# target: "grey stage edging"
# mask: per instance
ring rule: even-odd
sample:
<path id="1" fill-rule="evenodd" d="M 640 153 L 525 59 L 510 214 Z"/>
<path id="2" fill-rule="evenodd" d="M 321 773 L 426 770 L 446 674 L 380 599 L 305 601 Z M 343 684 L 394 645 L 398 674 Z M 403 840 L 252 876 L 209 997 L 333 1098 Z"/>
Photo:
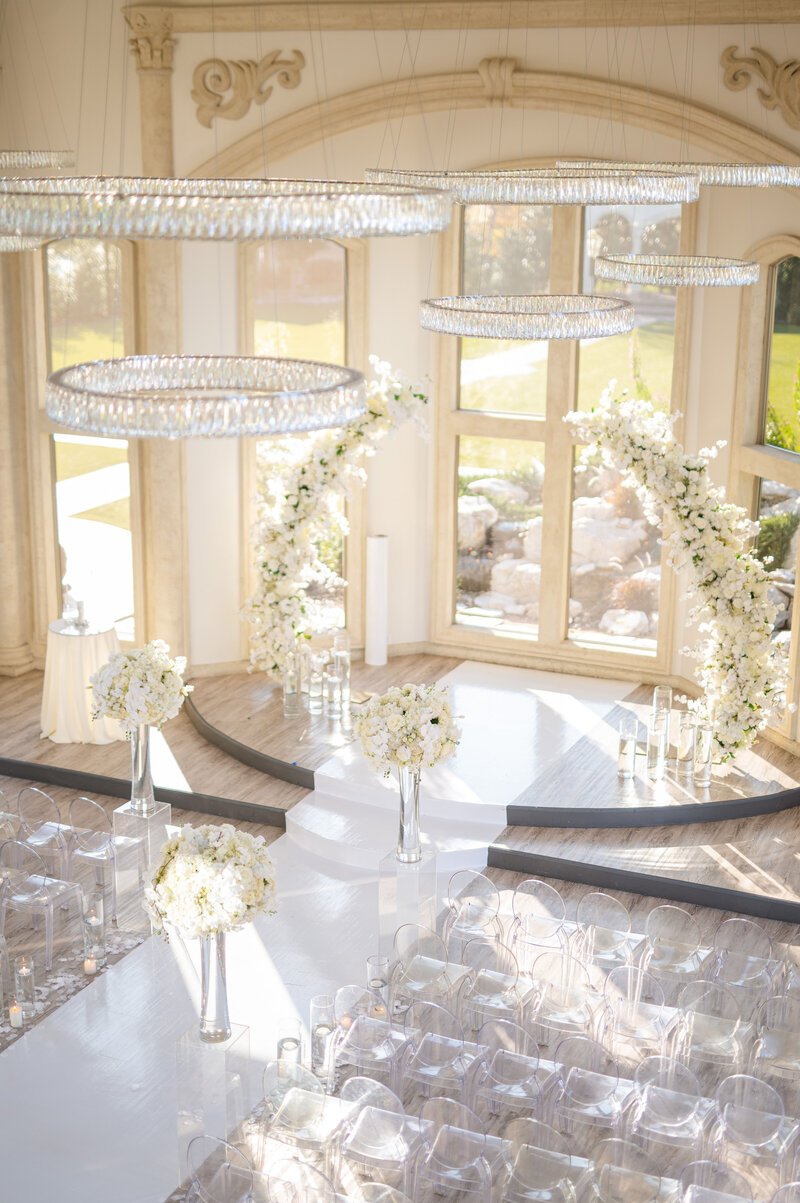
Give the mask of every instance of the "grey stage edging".
<path id="1" fill-rule="evenodd" d="M 491 844 L 488 851 L 488 866 L 608 889 L 613 889 L 749 915 L 755 917 L 800 924 L 800 903 L 726 888 L 636 872 L 604 865 L 570 860 L 507 847 L 501 844 Z"/>
<path id="2" fill-rule="evenodd" d="M 512 804 L 507 807 L 507 826 L 583 828 L 609 828 L 681 825 L 702 822 L 718 822 L 775 813 L 800 805 L 800 787 L 763 795 L 733 798 L 723 801 L 666 805 L 608 808 L 531 807 Z"/>
<path id="3" fill-rule="evenodd" d="M 274 758 L 234 739 L 209 722 L 201 715 L 191 697 L 187 697 L 184 704 L 184 710 L 195 729 L 208 742 L 219 748 L 235 759 L 266 774 L 310 790 L 315 788 L 313 770 Z"/>
<path id="4" fill-rule="evenodd" d="M 130 797 L 130 781 L 36 762 L 29 762 L 0 757 L 0 774 L 21 779 L 66 787 L 81 791 L 126 799 Z M 181 808 L 221 817 L 259 823 L 286 830 L 286 812 L 279 808 L 197 793 L 154 786 L 156 800 Z"/>

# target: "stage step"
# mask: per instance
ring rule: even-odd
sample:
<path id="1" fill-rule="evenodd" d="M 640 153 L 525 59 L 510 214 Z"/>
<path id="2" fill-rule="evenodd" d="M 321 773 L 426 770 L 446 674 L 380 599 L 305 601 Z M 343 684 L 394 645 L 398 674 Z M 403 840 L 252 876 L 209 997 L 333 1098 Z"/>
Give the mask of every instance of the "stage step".
<path id="1" fill-rule="evenodd" d="M 316 856 L 355 868 L 377 871 L 381 858 L 395 848 L 398 834 L 398 798 L 396 790 L 394 809 L 366 805 L 317 790 L 287 811 L 287 835 L 293 843 Z M 465 821 L 457 811 L 446 820 L 429 814 L 422 808 L 423 847 L 434 848 L 441 867 L 451 872 L 461 868 L 479 868 L 486 865 L 488 845 L 495 841 L 504 823 Z"/>

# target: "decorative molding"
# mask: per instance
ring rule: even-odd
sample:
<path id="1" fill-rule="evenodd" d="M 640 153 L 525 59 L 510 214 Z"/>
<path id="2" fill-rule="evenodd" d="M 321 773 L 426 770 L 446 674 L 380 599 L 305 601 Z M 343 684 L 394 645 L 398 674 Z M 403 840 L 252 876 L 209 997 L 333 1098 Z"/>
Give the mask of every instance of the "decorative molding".
<path id="1" fill-rule="evenodd" d="M 586 0 L 463 0 L 437 0 L 434 4 L 421 0 L 231 0 L 144 0 L 126 7 L 125 12 L 172 11 L 177 33 L 275 32 L 297 30 L 401 30 L 464 29 L 584 28 L 588 21 L 592 27 L 693 26 L 789 23 L 797 20 L 797 0 L 760 0 L 756 11 L 752 0 L 638 0 L 634 7 L 629 0 L 596 0 L 588 11 Z"/>
<path id="2" fill-rule="evenodd" d="M 780 64 L 767 52 L 757 47 L 753 48 L 750 56 L 736 57 L 738 46 L 729 46 L 722 53 L 720 62 L 724 69 L 723 83 L 730 90 L 741 91 L 749 85 L 754 74 L 760 78 L 766 86 L 757 88 L 757 93 L 764 107 L 770 110 L 779 109 L 786 123 L 794 129 L 800 129 L 800 59 L 788 59 Z"/>
<path id="3" fill-rule="evenodd" d="M 125 12 L 126 19 L 134 35 L 130 40 L 131 51 L 136 57 L 138 71 L 171 71 L 173 67 L 173 52 L 175 41 L 173 35 L 173 13 L 167 9 L 135 9 Z"/>
<path id="4" fill-rule="evenodd" d="M 517 59 L 504 57 L 482 59 L 478 66 L 478 73 L 485 89 L 488 102 L 491 107 L 500 107 L 512 98 L 512 77 L 517 67 Z"/>
<path id="5" fill-rule="evenodd" d="M 734 159 L 800 164 L 800 154 L 792 147 L 710 107 L 643 86 L 562 73 L 516 70 L 511 75 L 511 96 L 506 105 L 533 111 L 561 111 L 619 122 L 668 136 L 682 138 L 691 144 Z M 424 113 L 484 109 L 487 98 L 486 88 L 477 69 L 407 78 L 397 80 L 391 90 L 376 84 L 331 97 L 324 107 L 314 103 L 267 123 L 264 129 L 251 132 L 195 168 L 191 174 L 200 178 L 208 175 L 245 176 L 262 169 L 265 143 L 269 148 L 271 165 L 321 141 L 371 125 Z"/>
<path id="6" fill-rule="evenodd" d="M 204 60 L 195 68 L 191 96 L 198 106 L 196 116 L 200 124 L 210 128 L 215 117 L 236 120 L 245 115 L 252 104 L 263 105 L 273 93 L 273 85 L 265 86 L 270 79 L 275 78 L 282 88 L 295 89 L 301 81 L 301 74 L 305 64 L 304 55 L 298 50 L 292 51 L 292 59 L 280 59 L 281 50 L 273 50 L 259 60 L 225 60 L 218 58 Z M 227 100 L 226 93 L 232 93 Z"/>

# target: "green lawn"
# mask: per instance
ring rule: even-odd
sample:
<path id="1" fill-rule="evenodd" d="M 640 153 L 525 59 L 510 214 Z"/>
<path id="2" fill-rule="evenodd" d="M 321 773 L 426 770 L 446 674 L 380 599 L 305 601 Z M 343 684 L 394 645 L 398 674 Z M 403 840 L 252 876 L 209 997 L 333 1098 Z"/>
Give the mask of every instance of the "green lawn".
<path id="1" fill-rule="evenodd" d="M 61 481 L 83 475 L 104 467 L 126 462 L 127 458 L 127 451 L 125 447 L 88 445 L 79 443 L 63 442 L 57 437 L 54 441 L 56 465 L 56 480 Z"/>
<path id="2" fill-rule="evenodd" d="M 115 526 L 128 531 L 131 529 L 130 516 L 130 498 L 126 497 L 74 515 L 74 517 L 100 522 Z"/>
<path id="3" fill-rule="evenodd" d="M 51 339 L 51 356 L 52 370 L 57 370 L 65 366 L 101 359 L 118 357 L 124 354 L 121 325 L 109 321 L 100 325 L 71 329 L 65 334 L 54 332 Z"/>
<path id="4" fill-rule="evenodd" d="M 341 363 L 344 359 L 345 334 L 341 322 L 332 319 L 316 323 L 290 323 L 256 318 L 254 325 L 254 347 L 256 355 L 269 356 L 279 355 L 293 358 L 312 359 L 324 362 Z"/>
<path id="5" fill-rule="evenodd" d="M 769 409 L 775 412 L 780 421 L 788 424 L 795 436 L 797 444 L 800 445 L 800 418 L 795 409 L 793 393 L 795 375 L 800 369 L 798 363 L 800 359 L 800 332 L 795 330 L 789 331 L 776 331 L 772 337 L 767 399 Z"/>

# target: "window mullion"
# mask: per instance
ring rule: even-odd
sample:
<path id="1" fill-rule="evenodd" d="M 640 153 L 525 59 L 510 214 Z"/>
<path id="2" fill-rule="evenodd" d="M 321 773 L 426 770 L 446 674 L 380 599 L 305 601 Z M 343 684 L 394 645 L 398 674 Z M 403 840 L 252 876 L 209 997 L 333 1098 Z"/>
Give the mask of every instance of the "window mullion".
<path id="1" fill-rule="evenodd" d="M 578 344 L 574 339 L 549 342 L 547 370 L 547 425 L 545 439 L 545 473 L 543 493 L 543 509 L 539 641 L 544 644 L 556 644 L 563 641 L 566 631 L 569 596 L 570 534 L 573 452 L 569 431 L 562 418 L 573 409 L 576 393 Z M 554 294 L 571 294 L 579 291 L 580 281 L 583 210 L 576 206 L 557 207 L 553 210 L 550 292 Z"/>

